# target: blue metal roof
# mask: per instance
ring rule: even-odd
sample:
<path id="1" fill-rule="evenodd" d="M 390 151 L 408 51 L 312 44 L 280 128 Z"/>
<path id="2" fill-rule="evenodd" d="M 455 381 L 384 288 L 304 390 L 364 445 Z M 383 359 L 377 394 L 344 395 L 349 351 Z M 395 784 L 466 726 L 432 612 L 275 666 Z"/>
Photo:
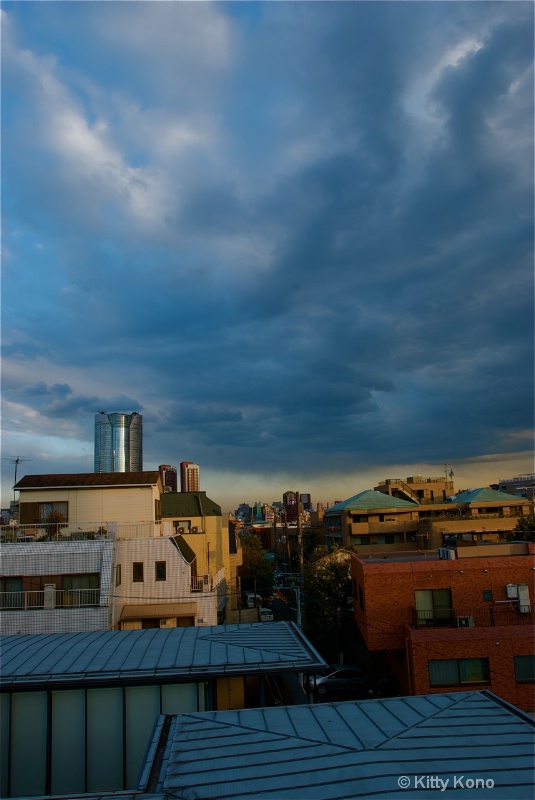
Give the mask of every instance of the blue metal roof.
<path id="1" fill-rule="evenodd" d="M 343 510 L 350 510 L 401 509 L 418 508 L 419 504 L 414 501 L 409 501 L 376 491 L 372 490 L 366 490 L 344 501 L 337 503 L 326 510 L 324 516 L 341 512 Z"/>
<path id="2" fill-rule="evenodd" d="M 279 622 L 268 624 L 262 623 L 166 629 L 152 629 L 129 631 L 104 631 L 64 634 L 45 634 L 6 636 L 0 637 L 2 660 L 0 686 L 17 685 L 82 681 L 109 683 L 127 679 L 141 681 L 145 678 L 202 678 L 218 675 L 314 670 L 327 664 L 293 623 Z"/>
<path id="3" fill-rule="evenodd" d="M 411 798 L 452 800 L 496 797 L 502 800 L 522 800 L 534 797 L 534 721 L 490 692 L 462 692 L 355 702 L 183 714 L 176 717 L 160 783 L 166 796 L 186 800 L 282 800 L 343 800 L 372 796 L 379 798 Z M 469 789 L 471 780 L 489 781 L 483 789 Z M 397 781 L 405 777 L 406 789 Z"/>

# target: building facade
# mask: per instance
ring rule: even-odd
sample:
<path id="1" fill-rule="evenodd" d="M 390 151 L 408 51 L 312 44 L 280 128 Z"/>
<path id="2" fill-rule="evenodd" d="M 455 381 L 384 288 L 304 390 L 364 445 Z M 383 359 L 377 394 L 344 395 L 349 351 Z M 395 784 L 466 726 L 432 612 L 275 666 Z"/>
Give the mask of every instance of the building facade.
<path id="1" fill-rule="evenodd" d="M 200 470 L 199 465 L 194 463 L 185 461 L 180 463 L 181 488 L 181 492 L 196 492 L 200 490 Z"/>
<path id="2" fill-rule="evenodd" d="M 369 650 L 383 652 L 398 680 L 403 694 L 414 695 L 469 689 L 489 689 L 525 711 L 534 711 L 535 657 L 532 604 L 535 544 L 522 543 L 459 543 L 457 547 L 418 553 L 388 553 L 351 557 L 355 618 Z"/>
<path id="3" fill-rule="evenodd" d="M 94 472 L 98 473 L 117 472 L 139 472 L 143 470 L 142 419 L 142 415 L 136 412 L 129 414 L 117 412 L 112 413 L 98 412 L 95 416 L 94 451 Z"/>

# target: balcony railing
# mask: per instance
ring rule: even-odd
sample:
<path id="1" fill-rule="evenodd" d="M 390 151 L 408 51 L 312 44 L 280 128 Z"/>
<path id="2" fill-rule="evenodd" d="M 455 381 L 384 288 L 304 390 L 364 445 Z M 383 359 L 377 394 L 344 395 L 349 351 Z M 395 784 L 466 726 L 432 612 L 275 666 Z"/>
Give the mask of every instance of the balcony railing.
<path id="1" fill-rule="evenodd" d="M 206 575 L 198 577 L 196 576 L 191 578 L 191 592 L 208 592 L 212 591 L 224 580 L 225 576 L 224 568 L 223 568 L 213 575 Z"/>
<path id="2" fill-rule="evenodd" d="M 99 522 L 71 523 L 67 522 L 61 523 L 24 524 L 0 526 L 0 543 L 6 544 L 32 542 L 106 540 L 144 538 L 158 537 L 162 535 L 162 528 L 161 521 L 132 522 L 100 521 Z"/>
<path id="3" fill-rule="evenodd" d="M 8 592 L 0 592 L 0 611 L 29 611 L 45 609 L 68 609 L 109 605 L 107 598 L 101 596 L 100 589 L 58 590 Z"/>
<path id="4" fill-rule="evenodd" d="M 413 607 L 412 612 L 413 627 L 417 629 L 426 628 L 437 628 L 441 627 L 454 628 L 488 627 L 518 625 L 531 625 L 533 621 L 533 613 L 529 606 L 519 606 L 515 604 L 508 604 L 504 606 L 494 606 L 479 608 L 462 608 L 448 609 L 418 610 Z"/>

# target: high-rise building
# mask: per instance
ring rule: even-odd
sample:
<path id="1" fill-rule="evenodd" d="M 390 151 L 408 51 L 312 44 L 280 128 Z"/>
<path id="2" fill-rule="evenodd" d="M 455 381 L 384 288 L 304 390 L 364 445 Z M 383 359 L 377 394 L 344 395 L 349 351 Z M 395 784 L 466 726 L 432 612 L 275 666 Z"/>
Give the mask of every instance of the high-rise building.
<path id="1" fill-rule="evenodd" d="M 177 487 L 178 483 L 177 478 L 177 468 L 170 465 L 160 465 L 158 469 L 161 477 L 164 492 L 177 492 Z"/>
<path id="2" fill-rule="evenodd" d="M 94 459 L 94 472 L 100 473 L 111 472 L 138 472 L 143 470 L 142 437 L 142 415 L 136 412 L 129 414 L 117 412 L 108 414 L 102 411 L 95 414 Z"/>
<path id="3" fill-rule="evenodd" d="M 200 474 L 199 465 L 186 461 L 180 463 L 181 485 L 181 492 L 194 492 L 200 490 Z"/>

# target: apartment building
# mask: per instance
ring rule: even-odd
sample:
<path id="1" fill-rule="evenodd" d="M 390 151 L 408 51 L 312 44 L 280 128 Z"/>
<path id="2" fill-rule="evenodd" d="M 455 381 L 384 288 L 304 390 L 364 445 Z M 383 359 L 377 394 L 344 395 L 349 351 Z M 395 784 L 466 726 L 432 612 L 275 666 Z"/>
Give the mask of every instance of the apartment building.
<path id="1" fill-rule="evenodd" d="M 425 477 L 418 475 L 409 477 L 404 480 L 399 478 L 387 479 L 380 481 L 378 485 L 374 487 L 374 490 L 392 496 L 422 504 L 442 502 L 454 494 L 454 483 L 451 476 L 450 481 L 445 477 Z"/>
<path id="2" fill-rule="evenodd" d="M 442 546 L 448 538 L 453 536 L 468 542 L 503 540 L 515 527 L 520 517 L 530 514 L 531 506 L 529 500 L 486 488 L 472 489 L 453 495 L 438 503 L 433 501 L 430 494 L 426 497 L 406 499 L 395 489 L 401 481 L 384 482 L 383 490 L 364 491 L 325 510 L 323 517 L 323 524 L 327 543 L 344 547 L 351 547 L 366 553 L 426 549 L 435 549 Z"/>
<path id="3" fill-rule="evenodd" d="M 384 653 L 402 688 L 402 694 L 415 695 L 470 689 L 489 689 L 525 711 L 534 711 L 535 654 L 532 605 L 535 545 L 531 543 L 477 543 L 459 542 L 456 547 L 432 551 L 352 555 L 351 563 L 356 621 L 369 650 Z"/>
<path id="4" fill-rule="evenodd" d="M 163 493 L 158 472 L 26 476 L 19 483 L 21 525 L 3 527 L 0 533 L 0 620 L 4 634 L 36 632 L 57 632 L 213 625 L 224 619 L 227 596 L 227 574 L 234 582 L 241 556 L 236 541 L 221 524 L 221 509 L 203 493 L 181 497 L 180 493 Z M 161 497 L 166 499 L 166 518 L 162 520 Z"/>

